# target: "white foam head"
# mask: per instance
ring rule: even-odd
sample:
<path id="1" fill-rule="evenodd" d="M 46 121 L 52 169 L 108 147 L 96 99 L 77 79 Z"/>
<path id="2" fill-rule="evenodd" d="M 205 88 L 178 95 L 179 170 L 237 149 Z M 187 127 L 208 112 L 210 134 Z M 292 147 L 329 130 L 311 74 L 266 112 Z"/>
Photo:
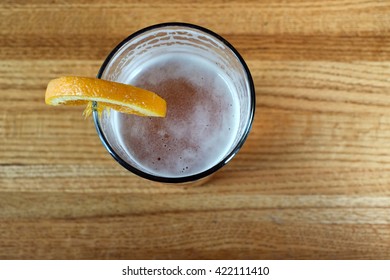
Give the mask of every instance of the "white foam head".
<path id="1" fill-rule="evenodd" d="M 129 75 L 126 83 L 144 87 L 148 87 L 167 99 L 168 111 L 166 118 L 162 120 L 155 119 L 146 121 L 136 116 L 127 116 L 114 113 L 112 120 L 118 134 L 117 136 L 129 159 L 138 165 L 138 167 L 146 172 L 165 177 L 177 177 L 194 175 L 210 168 L 225 157 L 236 137 L 239 123 L 239 109 L 237 96 L 232 91 L 234 87 L 219 69 L 219 68 L 206 60 L 193 55 L 183 54 L 167 54 L 151 60 L 143 66 L 143 71 L 135 71 L 139 75 Z M 185 82 L 186 92 L 181 92 L 180 87 Z M 142 159 L 140 155 L 149 154 L 147 159 Z M 157 127 L 152 135 L 147 131 Z M 166 82 L 173 84 L 167 88 Z M 170 139 L 165 139 L 163 135 L 167 135 Z M 139 149 L 148 149 L 151 153 Z M 139 147 L 141 142 L 144 147 Z M 190 100 L 192 104 L 187 104 Z"/>

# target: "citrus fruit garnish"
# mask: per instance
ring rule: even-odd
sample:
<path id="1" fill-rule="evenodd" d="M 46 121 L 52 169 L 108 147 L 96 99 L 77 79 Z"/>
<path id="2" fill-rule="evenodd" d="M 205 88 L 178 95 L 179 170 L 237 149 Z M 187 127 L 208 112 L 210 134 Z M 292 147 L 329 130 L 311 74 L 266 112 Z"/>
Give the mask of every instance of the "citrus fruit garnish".
<path id="1" fill-rule="evenodd" d="M 51 80 L 48 85 L 45 96 L 45 102 L 49 105 L 87 105 L 83 115 L 87 118 L 92 112 L 92 107 L 93 101 L 96 101 L 97 107 L 96 109 L 100 115 L 105 108 L 111 108 L 119 112 L 146 116 L 165 117 L 166 113 L 166 101 L 154 93 L 134 86 L 93 78 L 68 76 Z"/>

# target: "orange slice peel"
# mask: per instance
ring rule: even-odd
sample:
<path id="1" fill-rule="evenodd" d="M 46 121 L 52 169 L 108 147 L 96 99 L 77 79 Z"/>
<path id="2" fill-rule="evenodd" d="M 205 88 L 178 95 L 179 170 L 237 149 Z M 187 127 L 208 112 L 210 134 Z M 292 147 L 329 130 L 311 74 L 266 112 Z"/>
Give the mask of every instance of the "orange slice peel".
<path id="1" fill-rule="evenodd" d="M 165 117 L 166 113 L 166 101 L 155 93 L 130 85 L 93 78 L 69 76 L 51 80 L 48 85 L 45 96 L 45 100 L 46 104 L 55 106 L 60 105 L 88 105 L 82 114 L 86 117 L 90 116 L 93 110 L 93 101 L 97 101 L 97 105 L 96 109 L 100 116 L 105 108 L 113 109 L 122 113 L 134 114 L 142 116 Z"/>

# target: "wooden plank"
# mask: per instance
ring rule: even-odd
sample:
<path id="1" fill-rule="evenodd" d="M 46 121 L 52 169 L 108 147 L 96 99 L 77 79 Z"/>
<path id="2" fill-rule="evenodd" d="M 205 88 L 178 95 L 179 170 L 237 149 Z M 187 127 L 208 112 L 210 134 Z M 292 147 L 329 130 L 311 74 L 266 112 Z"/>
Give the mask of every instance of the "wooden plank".
<path id="1" fill-rule="evenodd" d="M 286 210 L 282 211 L 278 210 L 252 211 L 245 210 L 214 212 L 209 214 L 199 213 L 144 215 L 119 216 L 108 218 L 80 218 L 25 220 L 13 221 L 5 220 L 0 225 L 0 232 L 2 236 L 0 257 L 16 259 L 37 259 L 41 258 L 60 259 L 74 258 L 79 259 L 207 259 L 217 258 L 238 259 L 278 259 L 282 258 L 291 259 L 365 259 L 369 258 L 388 259 L 390 239 L 388 224 L 376 224 L 372 223 L 355 225 L 331 223 L 321 224 L 272 220 L 277 219 L 280 215 L 289 217 L 301 215 L 302 211 Z M 305 212 L 312 217 L 326 215 L 330 221 L 339 216 L 345 216 L 345 211 L 332 211 L 327 213 L 320 210 L 309 210 Z M 357 213 L 358 216 L 370 219 L 371 215 L 388 216 L 385 212 L 375 208 L 370 211 Z M 278 212 L 278 216 L 271 216 Z"/>
<path id="2" fill-rule="evenodd" d="M 324 34 L 353 35 L 380 35 L 389 34 L 390 30 L 389 5 L 386 0 L 376 1 L 334 0 L 320 1 L 271 1 L 262 1 L 235 2 L 227 1 L 194 1 L 190 3 L 179 1 L 167 3 L 163 1 L 138 1 L 113 3 L 104 1 L 92 4 L 88 2 L 68 1 L 49 3 L 45 1 L 37 1 L 21 4 L 14 4 L 8 1 L 0 7 L 0 15 L 3 19 L 0 24 L 0 34 L 9 33 L 51 34 L 58 39 L 54 34 L 64 33 L 99 34 L 100 38 L 106 34 L 128 34 L 129 31 L 117 27 L 122 26 L 129 29 L 139 29 L 149 25 L 162 22 L 177 21 L 189 22 L 205 26 L 220 33 L 279 34 L 320 35 Z M 13 18 L 24 18 L 24 21 L 14 21 Z M 29 22 L 29 29 L 26 28 L 25 22 Z M 78 31 L 81 25 L 82 30 Z"/>

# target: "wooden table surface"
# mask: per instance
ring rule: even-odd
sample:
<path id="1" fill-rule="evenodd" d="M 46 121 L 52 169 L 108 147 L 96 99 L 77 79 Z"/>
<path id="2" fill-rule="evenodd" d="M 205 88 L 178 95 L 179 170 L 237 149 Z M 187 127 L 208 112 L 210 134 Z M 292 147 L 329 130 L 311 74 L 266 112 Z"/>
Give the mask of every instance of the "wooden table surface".
<path id="1" fill-rule="evenodd" d="M 0 259 L 379 259 L 390 259 L 390 2 L 386 0 L 339 0 L 187 1 L 37 0 L 23 1 L 1 0 L 0 8 Z M 248 63 L 255 82 L 257 99 L 255 119 L 251 133 L 240 153 L 205 185 L 198 187 L 167 185 L 157 186 L 128 172 L 114 161 L 101 144 L 91 119 L 82 120 L 82 108 L 52 108 L 44 104 L 44 91 L 49 80 L 63 75 L 95 76 L 106 55 L 126 36 L 146 26 L 166 21 L 184 21 L 204 26 L 222 35 L 238 49 Z"/>

